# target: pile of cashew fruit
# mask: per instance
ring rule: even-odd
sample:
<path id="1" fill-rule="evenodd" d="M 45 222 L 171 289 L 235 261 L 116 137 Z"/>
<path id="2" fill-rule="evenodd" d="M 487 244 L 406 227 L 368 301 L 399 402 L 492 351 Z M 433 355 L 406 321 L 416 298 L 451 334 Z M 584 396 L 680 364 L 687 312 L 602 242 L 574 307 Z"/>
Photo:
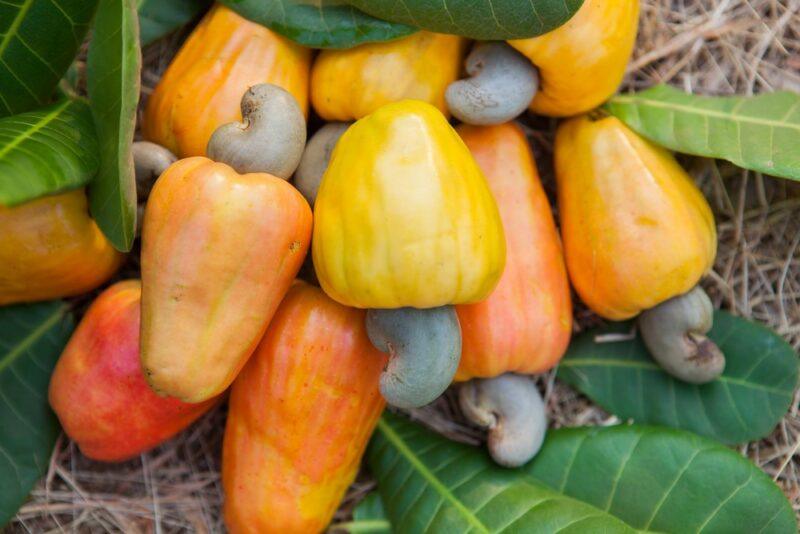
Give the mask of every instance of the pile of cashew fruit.
<path id="1" fill-rule="evenodd" d="M 421 31 L 399 40 L 315 53 L 216 5 L 188 38 L 149 97 L 140 124 L 143 140 L 132 146 L 142 212 L 140 279 L 119 281 L 104 290 L 89 307 L 55 368 L 48 397 L 66 432 L 88 457 L 104 461 L 124 461 L 165 441 L 226 398 L 229 406 L 222 463 L 225 523 L 231 532 L 313 532 L 325 529 L 358 470 L 362 454 L 385 404 L 409 410 L 431 403 L 456 381 L 463 414 L 488 432 L 488 452 L 502 466 L 521 466 L 536 454 L 548 428 L 544 403 L 531 376 L 555 367 L 566 350 L 573 329 L 571 290 L 597 315 L 613 321 L 637 318 L 638 332 L 664 371 L 692 384 L 712 381 L 724 371 L 725 357 L 706 335 L 712 324 L 712 304 L 698 284 L 716 259 L 715 223 L 707 201 L 673 156 L 597 108 L 618 89 L 632 51 L 638 23 L 638 0 L 612 2 L 588 1 L 567 24 L 543 36 L 507 42 L 469 42 L 461 37 Z M 88 215 L 85 193 L 78 189 L 0 211 L 0 305 L 84 294 L 111 279 L 123 261 Z M 526 112 L 560 118 L 554 148 L 558 227 L 525 133 L 512 119 Z M 316 130 L 307 140 L 309 115 Z"/>

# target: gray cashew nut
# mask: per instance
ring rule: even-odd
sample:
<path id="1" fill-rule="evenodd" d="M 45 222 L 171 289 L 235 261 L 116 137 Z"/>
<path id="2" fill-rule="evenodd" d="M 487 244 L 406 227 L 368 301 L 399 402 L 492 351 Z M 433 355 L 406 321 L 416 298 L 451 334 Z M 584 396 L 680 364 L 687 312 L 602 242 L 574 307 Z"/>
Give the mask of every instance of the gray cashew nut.
<path id="1" fill-rule="evenodd" d="M 328 165 L 332 153 L 339 138 L 350 127 L 348 123 L 333 122 L 324 125 L 310 138 L 306 146 L 294 176 L 294 185 L 303 195 L 313 208 L 314 203 L 323 175 Z"/>
<path id="2" fill-rule="evenodd" d="M 449 109 L 454 116 L 463 122 L 476 125 L 491 125 L 504 123 L 516 117 L 525 111 L 535 96 L 538 85 L 538 72 L 534 65 L 523 55 L 504 42 L 484 42 L 477 44 L 467 58 L 465 66 L 470 78 L 455 81 L 448 86 L 445 96 Z"/>
<path id="3" fill-rule="evenodd" d="M 132 154 L 134 163 L 137 194 L 140 201 L 145 200 L 148 196 L 156 179 L 173 163 L 178 159 L 173 153 L 163 146 L 147 141 L 139 141 L 132 144 Z"/>
<path id="4" fill-rule="evenodd" d="M 369 309 L 366 315 L 366 328 L 370 340 L 377 349 L 390 355 L 387 365 L 380 378 L 380 391 L 389 404 L 402 408 L 414 408 L 426 405 L 441 395 L 451 383 L 459 364 L 461 352 L 461 332 L 457 315 L 452 305 L 428 309 L 405 308 L 393 309 Z"/>
<path id="5" fill-rule="evenodd" d="M 466 417 L 477 425 L 488 429 L 488 449 L 495 462 L 506 467 L 517 467 L 526 463 L 536 455 L 541 447 L 546 433 L 547 423 L 544 403 L 534 382 L 529 377 L 508 373 L 493 378 L 485 379 L 474 379 L 463 384 L 459 391 L 459 404 Z"/>
<path id="6" fill-rule="evenodd" d="M 306 139 L 306 127 L 305 118 L 295 98 L 285 90 L 275 85 L 265 83 L 252 86 L 242 97 L 241 104 L 242 122 L 225 124 L 216 129 L 209 141 L 206 152 L 211 159 L 228 164 L 240 173 L 263 172 L 285 179 L 289 178 L 296 169 L 302 155 Z"/>
<path id="7" fill-rule="evenodd" d="M 705 335 L 711 328 L 713 323 L 713 305 L 704 290 L 698 286 L 688 292 L 668 300 L 653 308 L 642 313 L 638 319 L 638 326 L 644 342 L 656 362 L 668 373 L 683 381 L 694 384 L 702 384 L 715 380 L 723 373 L 725 366 L 725 356 L 713 341 Z"/>

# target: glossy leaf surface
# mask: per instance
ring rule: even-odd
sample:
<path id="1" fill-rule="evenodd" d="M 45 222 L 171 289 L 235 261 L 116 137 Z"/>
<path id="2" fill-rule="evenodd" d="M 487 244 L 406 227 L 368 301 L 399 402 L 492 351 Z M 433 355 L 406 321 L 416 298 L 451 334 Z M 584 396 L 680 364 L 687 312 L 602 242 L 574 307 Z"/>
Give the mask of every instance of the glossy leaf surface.
<path id="1" fill-rule="evenodd" d="M 34 484 L 46 472 L 51 452 L 60 431 L 57 419 L 50 409 L 47 396 L 50 374 L 74 327 L 73 319 L 66 304 L 59 301 L 0 307 L 0 430 L 0 482 L 0 527 L 9 521 L 23 503 Z"/>
<path id="2" fill-rule="evenodd" d="M 667 86 L 657 86 L 640 93 L 614 96 L 605 107 L 640 134 L 663 146 L 678 152 L 727 160 L 741 167 L 800 181 L 800 94 L 787 91 L 761 94 L 753 97 L 736 96 L 722 97 L 691 95 Z"/>
<path id="3" fill-rule="evenodd" d="M 131 146 L 134 134 L 140 84 L 141 52 L 139 45 L 139 31 L 135 0 L 101 0 L 95 20 L 92 40 L 90 45 L 87 63 L 88 77 L 88 91 L 100 146 L 100 167 L 99 172 L 89 191 L 91 213 L 106 236 L 118 250 L 129 251 L 133 243 L 136 220 L 136 192 Z"/>
<path id="4" fill-rule="evenodd" d="M 376 17 L 437 32 L 459 34 L 473 39 L 490 40 L 500 40 L 526 38 L 543 34 L 560 26 L 572 17 L 583 4 L 583 0 L 503 0 L 473 1 L 458 0 L 449 2 L 440 0 L 347 0 L 348 3 Z"/>
<path id="5" fill-rule="evenodd" d="M 709 335 L 726 355 L 726 367 L 722 377 L 708 384 L 694 385 L 682 382 L 665 373 L 652 359 L 640 338 L 602 342 L 606 334 L 624 334 L 631 331 L 630 323 L 619 323 L 603 329 L 587 332 L 574 340 L 559 367 L 558 377 L 574 386 L 604 408 L 624 420 L 682 428 L 730 444 L 756 440 L 770 433 L 789 408 L 798 377 L 798 363 L 796 354 L 784 340 L 767 328 L 719 310 L 715 313 L 714 326 Z"/>
<path id="6" fill-rule="evenodd" d="M 597 532 L 764 532 L 791 533 L 797 531 L 794 515 L 788 500 L 766 474 L 734 451 L 705 438 L 679 430 L 642 426 L 586 427 L 551 431 L 541 451 L 531 463 L 513 471 L 495 466 L 482 450 L 450 441 L 399 416 L 386 414 L 379 424 L 369 451 L 370 467 L 377 478 L 382 499 L 395 532 Z"/>
<path id="7" fill-rule="evenodd" d="M 363 43 L 392 40 L 412 33 L 416 30 L 411 26 L 389 22 L 370 16 L 359 10 L 342 2 L 326 0 L 308 0 L 299 2 L 295 0 L 221 0 L 222 3 L 246 18 L 259 23 L 303 45 L 316 48 L 349 48 Z"/>
<path id="8" fill-rule="evenodd" d="M 88 30 L 97 5 L 97 0 L 7 0 L 0 3 L 0 117 L 25 112 L 49 102 L 59 81 L 72 62 Z"/>
<path id="9" fill-rule="evenodd" d="M 65 99 L 54 104 L 38 110 L 11 116 L 0 119 L 0 206 L 14 206 L 47 195 L 84 186 L 95 176 L 99 163 L 97 152 L 98 145 L 91 113 L 87 104 L 81 100 Z"/>
<path id="10" fill-rule="evenodd" d="M 174 31 L 189 22 L 210 5 L 209 0 L 139 0 L 138 7 L 141 46 L 145 46 L 162 37 Z"/>
<path id="11" fill-rule="evenodd" d="M 611 427 L 586 427 L 561 429 L 550 433 L 544 447 L 533 461 L 523 468 L 526 473 L 557 491 L 590 504 L 619 518 L 638 530 L 677 533 L 718 533 L 731 532 L 794 533 L 797 527 L 790 504 L 777 485 L 754 464 L 734 451 L 715 442 L 684 431 L 657 427 L 620 425 Z"/>

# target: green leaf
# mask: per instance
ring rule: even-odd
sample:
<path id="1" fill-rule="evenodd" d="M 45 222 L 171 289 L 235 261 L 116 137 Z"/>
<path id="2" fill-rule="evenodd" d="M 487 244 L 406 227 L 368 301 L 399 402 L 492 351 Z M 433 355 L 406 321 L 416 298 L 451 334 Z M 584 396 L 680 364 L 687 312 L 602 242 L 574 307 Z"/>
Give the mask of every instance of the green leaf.
<path id="1" fill-rule="evenodd" d="M 353 521 L 338 524 L 333 526 L 333 531 L 344 531 L 353 534 L 391 534 L 391 526 L 386 516 L 380 496 L 377 492 L 372 492 L 365 497 L 356 507 L 353 513 Z"/>
<path id="2" fill-rule="evenodd" d="M 51 372 L 74 327 L 73 319 L 66 304 L 58 300 L 44 303 L 18 305 L 0 308 L 0 430 L 0 488 L 0 527 L 11 519 L 25 500 L 34 484 L 47 470 L 52 449 L 60 431 L 57 419 L 49 408 L 47 392 Z"/>
<path id="3" fill-rule="evenodd" d="M 719 444 L 683 431 L 654 427 L 623 426 L 603 428 L 589 427 L 551 431 L 537 457 L 523 468 L 511 470 L 495 466 L 482 450 L 449 441 L 396 415 L 386 414 L 379 424 L 368 452 L 371 469 L 377 478 L 382 499 L 394 529 L 400 532 L 614 532 L 658 531 L 679 533 L 702 532 L 729 532 L 796 533 L 796 526 L 791 504 L 770 478 L 745 458 Z"/>
<path id="4" fill-rule="evenodd" d="M 79 93 L 78 86 L 80 82 L 80 72 L 78 62 L 77 60 L 70 65 L 62 78 L 59 82 L 57 89 L 59 95 L 64 98 L 80 98 Z"/>
<path id="5" fill-rule="evenodd" d="M 632 529 L 618 519 L 591 506 L 556 492 L 519 472 L 496 467 L 480 449 L 452 442 L 392 414 L 386 414 L 380 421 L 369 448 L 368 456 L 371 469 L 377 478 L 382 499 L 393 528 L 398 532 L 464 532 L 487 533 L 503 532 L 552 533 L 565 531 L 584 532 L 633 533 Z"/>
<path id="6" fill-rule="evenodd" d="M 532 37 L 546 33 L 562 25 L 570 19 L 583 4 L 583 0 L 494 0 L 484 1 L 452 0 L 448 1 L 438 0 L 345 0 L 350 4 L 375 17 L 417 27 L 436 32 L 462 35 L 473 39 L 488 40 L 500 40 Z"/>
<path id="7" fill-rule="evenodd" d="M 305 46 L 316 48 L 347 48 L 369 42 L 386 41 L 409 35 L 417 30 L 413 27 L 389 22 L 372 17 L 353 7 L 329 0 L 307 0 L 300 2 L 293 0 L 221 0 L 219 1 L 244 17 L 263 25 Z"/>
<path id="8" fill-rule="evenodd" d="M 616 95 L 606 105 L 606 109 L 640 134 L 665 147 L 678 152 L 727 160 L 739 166 L 775 176 L 800 180 L 800 94 L 789 92 L 766 93 L 753 97 L 715 97 L 691 95 L 670 87 L 662 85 L 632 95 Z"/>
<path id="9" fill-rule="evenodd" d="M 709 335 L 726 355 L 726 368 L 719 380 L 703 385 L 687 384 L 668 375 L 654 362 L 639 338 L 623 341 L 596 343 L 596 336 L 610 333 L 631 331 L 630 323 L 617 324 L 582 334 L 573 341 L 558 369 L 558 377 L 577 388 L 605 409 L 623 419 L 630 419 L 638 423 L 657 424 L 681 428 L 730 444 L 756 440 L 769 434 L 788 410 L 798 378 L 798 360 L 793 350 L 782 338 L 760 325 L 718 310 L 715 314 L 714 326 Z"/>
<path id="10" fill-rule="evenodd" d="M 553 489 L 613 514 L 634 528 L 647 531 L 679 533 L 797 533 L 797 524 L 791 505 L 776 484 L 754 464 L 737 453 L 712 441 L 684 431 L 655 427 L 621 425 L 612 427 L 590 427 L 563 429 L 551 432 L 539 454 L 523 468 L 525 472 Z"/>
<path id="11" fill-rule="evenodd" d="M 134 133 L 140 83 L 141 55 L 138 37 L 138 20 L 135 0 L 101 0 L 95 21 L 87 62 L 88 88 L 94 120 L 100 145 L 100 170 L 89 190 L 90 210 L 101 229 L 115 247 L 122 251 L 129 251 L 133 244 L 136 220 L 136 191 L 131 147 Z"/>
<path id="12" fill-rule="evenodd" d="M 66 99 L 45 108 L 0 119 L 0 205 L 11 206 L 23 203 L 45 195 L 85 186 L 97 172 L 99 161 L 97 156 L 98 146 L 89 106 L 83 101 Z"/>
<path id="13" fill-rule="evenodd" d="M 0 117 L 26 112 L 49 102 L 59 81 L 72 62 L 86 34 L 97 4 L 97 0 L 5 0 L 0 3 Z"/>
<path id="14" fill-rule="evenodd" d="M 138 4 L 138 10 L 141 46 L 145 46 L 174 31 L 192 20 L 210 5 L 210 0 L 140 0 Z"/>

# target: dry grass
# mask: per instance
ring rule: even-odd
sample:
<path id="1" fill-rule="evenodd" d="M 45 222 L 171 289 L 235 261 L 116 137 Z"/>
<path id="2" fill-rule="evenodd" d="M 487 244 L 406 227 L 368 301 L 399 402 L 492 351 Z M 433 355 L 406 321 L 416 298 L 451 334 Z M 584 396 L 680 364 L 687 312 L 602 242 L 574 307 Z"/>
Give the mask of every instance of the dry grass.
<path id="1" fill-rule="evenodd" d="M 220 513 L 222 497 L 219 476 L 220 442 L 225 419 L 223 406 L 170 442 L 136 460 L 112 467 L 86 460 L 68 440 L 62 439 L 54 451 L 48 476 L 38 486 L 9 529 L 13 532 L 71 531 L 84 532 L 222 532 Z M 626 89 L 644 88 L 664 81 L 697 92 L 718 94 L 753 93 L 781 89 L 800 91 L 800 0 L 643 0 L 639 41 L 626 83 Z M 701 184 L 717 215 L 720 244 L 716 267 L 705 283 L 717 306 L 771 325 L 798 350 L 800 341 L 800 186 L 705 160 L 686 159 L 686 164 Z M 800 509 L 800 419 L 796 397 L 791 409 L 770 437 L 738 448 L 778 481 L 798 512 Z M 618 421 L 566 386 L 556 382 L 552 372 L 539 378 L 554 426 L 610 424 Z M 410 415 L 453 439 L 478 445 L 484 436 L 462 420 L 451 392 L 431 405 Z M 148 67 L 143 78 L 145 95 L 153 87 L 180 39 L 178 35 L 149 48 L 144 58 Z M 548 167 L 552 124 L 541 119 L 527 121 L 546 184 L 552 188 Z M 335 521 L 346 519 L 353 505 L 375 485 L 364 472 L 350 490 Z M 596 318 L 581 308 L 577 312 L 579 328 L 596 322 Z"/>

